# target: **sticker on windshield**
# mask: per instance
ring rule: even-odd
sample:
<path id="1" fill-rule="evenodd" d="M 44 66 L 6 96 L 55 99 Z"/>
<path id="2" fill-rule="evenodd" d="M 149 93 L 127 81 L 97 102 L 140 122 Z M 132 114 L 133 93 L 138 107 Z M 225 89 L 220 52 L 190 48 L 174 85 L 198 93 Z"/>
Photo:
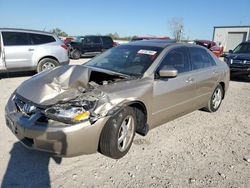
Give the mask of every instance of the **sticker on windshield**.
<path id="1" fill-rule="evenodd" d="M 146 50 L 140 49 L 142 50 L 140 50 L 136 53 L 141 54 L 152 55 L 152 56 L 156 54 L 157 52 L 158 51 Z"/>

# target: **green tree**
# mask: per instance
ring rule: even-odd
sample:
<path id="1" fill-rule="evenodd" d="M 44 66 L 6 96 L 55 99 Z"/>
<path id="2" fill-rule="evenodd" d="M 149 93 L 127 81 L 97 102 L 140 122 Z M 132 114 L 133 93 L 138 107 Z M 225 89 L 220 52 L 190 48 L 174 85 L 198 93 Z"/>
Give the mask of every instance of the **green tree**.
<path id="1" fill-rule="evenodd" d="M 51 30 L 50 31 L 50 32 L 62 37 L 66 37 L 69 35 L 67 33 L 63 31 L 59 28 L 55 28 Z"/>
<path id="2" fill-rule="evenodd" d="M 109 36 L 113 39 L 119 39 L 120 38 L 117 32 L 113 33 L 109 33 L 108 36 Z"/>

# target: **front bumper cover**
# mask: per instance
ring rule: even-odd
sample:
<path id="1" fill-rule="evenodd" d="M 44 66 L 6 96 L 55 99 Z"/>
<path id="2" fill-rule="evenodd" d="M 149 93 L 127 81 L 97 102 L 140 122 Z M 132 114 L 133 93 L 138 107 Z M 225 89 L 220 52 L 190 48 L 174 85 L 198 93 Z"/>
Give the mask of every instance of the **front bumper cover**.
<path id="1" fill-rule="evenodd" d="M 8 102 L 5 108 L 5 113 L 6 123 L 13 133 L 25 146 L 29 148 L 34 149 L 45 151 L 51 153 L 56 156 L 69 157 L 75 156 L 83 154 L 91 154 L 96 152 L 98 148 L 99 140 L 100 135 L 103 127 L 109 118 L 109 116 L 99 119 L 93 124 L 90 124 L 89 121 L 70 126 L 59 122 L 53 122 L 53 125 L 48 124 L 40 123 L 36 121 L 39 114 L 35 114 L 29 117 L 26 116 L 17 110 L 16 106 L 11 97 Z"/>

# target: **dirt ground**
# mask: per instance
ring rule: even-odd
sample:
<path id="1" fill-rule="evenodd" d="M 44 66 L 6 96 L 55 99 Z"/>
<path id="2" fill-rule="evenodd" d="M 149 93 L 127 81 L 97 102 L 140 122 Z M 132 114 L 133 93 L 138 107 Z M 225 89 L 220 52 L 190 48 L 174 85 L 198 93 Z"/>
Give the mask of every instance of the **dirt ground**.
<path id="1" fill-rule="evenodd" d="M 231 81 L 229 90 L 218 112 L 212 114 L 201 111 L 196 111 L 183 117 L 154 129 L 150 131 L 146 137 L 136 135 L 134 142 L 128 154 L 123 158 L 119 160 L 114 160 L 101 155 L 100 153 L 95 154 L 63 159 L 55 158 L 45 153 L 29 150 L 23 147 L 20 143 L 6 126 L 4 118 L 4 107 L 10 95 L 21 82 L 29 78 L 33 73 L 22 73 L 18 74 L 11 74 L 0 79 L 0 168 L 0 184 L 3 187 L 74 187 L 242 187 L 246 188 L 250 187 L 250 163 L 242 158 L 250 156 L 250 83 L 242 80 Z M 80 63 L 87 60 L 85 59 L 72 63 Z M 83 144 L 89 143 L 79 143 L 79 147 Z"/>

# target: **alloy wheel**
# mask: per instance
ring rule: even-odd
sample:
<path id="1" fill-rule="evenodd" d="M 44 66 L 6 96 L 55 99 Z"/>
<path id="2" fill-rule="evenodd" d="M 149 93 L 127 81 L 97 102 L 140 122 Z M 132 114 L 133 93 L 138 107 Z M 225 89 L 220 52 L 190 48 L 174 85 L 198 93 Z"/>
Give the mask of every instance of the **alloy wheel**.
<path id="1" fill-rule="evenodd" d="M 133 138 L 134 128 L 135 130 L 135 124 L 133 116 L 129 115 L 123 120 L 123 121 L 119 130 L 118 135 L 118 149 L 122 152 L 126 150 L 129 146 Z"/>

